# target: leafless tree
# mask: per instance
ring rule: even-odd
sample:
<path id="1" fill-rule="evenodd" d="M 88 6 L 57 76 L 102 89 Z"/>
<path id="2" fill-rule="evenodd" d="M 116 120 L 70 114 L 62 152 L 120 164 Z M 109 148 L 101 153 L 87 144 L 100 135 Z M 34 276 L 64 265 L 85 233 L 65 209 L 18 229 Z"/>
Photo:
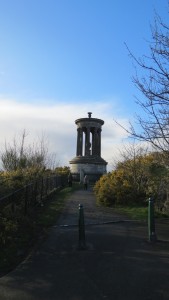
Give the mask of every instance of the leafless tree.
<path id="1" fill-rule="evenodd" d="M 140 58 L 136 58 L 128 48 L 128 51 L 135 64 L 136 68 L 135 74 L 133 77 L 133 81 L 135 85 L 141 93 L 142 97 L 136 100 L 138 105 L 140 106 L 144 113 L 144 117 L 140 115 L 136 115 L 136 124 L 130 124 L 129 129 L 125 129 L 129 134 L 131 136 L 139 140 L 148 142 L 157 149 L 161 150 L 168 153 L 169 149 L 169 26 L 164 23 L 160 17 L 156 13 L 154 24 L 151 28 L 152 40 L 149 44 L 150 55 L 144 55 Z M 138 70 L 141 71 L 141 76 L 138 75 Z"/>
<path id="2" fill-rule="evenodd" d="M 42 137 L 38 139 L 40 140 L 30 144 L 26 143 L 27 134 L 25 130 L 23 130 L 23 131 L 20 138 L 16 138 L 16 136 L 13 140 L 12 143 L 5 143 L 5 147 L 4 151 L 2 151 L 1 155 L 1 159 L 4 171 L 5 170 L 10 171 L 14 171 L 20 169 L 20 170 L 28 168 L 36 167 L 37 168 L 43 168 L 45 169 L 51 167 L 51 165 L 54 165 L 54 159 L 53 161 L 54 156 L 51 156 L 48 152 L 48 143 L 45 136 L 43 134 Z"/>

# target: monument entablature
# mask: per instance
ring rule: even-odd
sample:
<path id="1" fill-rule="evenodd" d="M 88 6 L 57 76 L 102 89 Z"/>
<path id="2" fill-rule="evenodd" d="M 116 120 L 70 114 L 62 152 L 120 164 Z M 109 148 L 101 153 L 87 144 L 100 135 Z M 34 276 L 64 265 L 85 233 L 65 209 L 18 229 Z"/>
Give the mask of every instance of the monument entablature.
<path id="1" fill-rule="evenodd" d="M 104 121 L 99 119 L 93 118 L 81 118 L 83 119 L 78 119 L 75 121 L 75 125 L 76 124 L 78 128 L 84 128 L 82 127 L 87 128 L 85 127 L 101 128 L 101 127 L 104 123 Z"/>

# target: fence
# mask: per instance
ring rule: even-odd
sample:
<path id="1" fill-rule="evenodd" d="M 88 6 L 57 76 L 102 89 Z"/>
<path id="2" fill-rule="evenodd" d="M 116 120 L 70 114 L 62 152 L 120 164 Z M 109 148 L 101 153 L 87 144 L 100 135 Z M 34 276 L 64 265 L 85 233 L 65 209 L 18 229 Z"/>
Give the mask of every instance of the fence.
<path id="1" fill-rule="evenodd" d="M 27 215 L 31 210 L 39 205 L 43 205 L 43 203 L 49 194 L 56 189 L 62 187 L 66 186 L 67 182 L 67 178 L 66 176 L 62 176 L 56 175 L 58 176 L 44 177 L 43 177 L 34 181 L 20 189 L 0 199 L 0 207 L 1 211 L 5 208 L 9 208 L 12 212 L 14 214 L 20 214 Z"/>

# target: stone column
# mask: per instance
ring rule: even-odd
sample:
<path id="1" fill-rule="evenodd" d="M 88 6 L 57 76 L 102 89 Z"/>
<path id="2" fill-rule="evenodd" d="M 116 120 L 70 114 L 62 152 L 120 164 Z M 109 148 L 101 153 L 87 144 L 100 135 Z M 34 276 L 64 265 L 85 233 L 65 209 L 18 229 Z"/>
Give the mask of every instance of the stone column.
<path id="1" fill-rule="evenodd" d="M 97 129 L 95 126 L 92 133 L 92 155 L 97 155 Z"/>
<path id="2" fill-rule="evenodd" d="M 78 128 L 77 131 L 77 151 L 76 155 L 78 156 L 82 156 L 83 142 L 83 133 L 82 128 Z"/>
<path id="3" fill-rule="evenodd" d="M 99 146 L 98 133 L 98 128 L 95 128 L 95 155 L 98 156 L 99 155 L 99 151 L 97 150 L 99 150 Z"/>
<path id="4" fill-rule="evenodd" d="M 81 128 L 77 128 L 77 142 L 76 155 L 79 156 L 79 142 L 80 138 L 79 129 Z"/>
<path id="5" fill-rule="evenodd" d="M 101 155 L 101 129 L 99 128 L 95 128 L 94 139 L 94 154 L 100 157 Z"/>
<path id="6" fill-rule="evenodd" d="M 90 129 L 88 126 L 86 129 L 85 135 L 86 133 L 85 138 L 85 156 L 89 156 L 90 154 L 91 143 L 90 142 Z"/>
<path id="7" fill-rule="evenodd" d="M 92 151 L 91 154 L 93 157 L 94 153 L 94 129 L 92 132 L 92 143 L 91 147 Z"/>
<path id="8" fill-rule="evenodd" d="M 99 129 L 98 132 L 98 154 L 101 158 L 101 129 Z"/>

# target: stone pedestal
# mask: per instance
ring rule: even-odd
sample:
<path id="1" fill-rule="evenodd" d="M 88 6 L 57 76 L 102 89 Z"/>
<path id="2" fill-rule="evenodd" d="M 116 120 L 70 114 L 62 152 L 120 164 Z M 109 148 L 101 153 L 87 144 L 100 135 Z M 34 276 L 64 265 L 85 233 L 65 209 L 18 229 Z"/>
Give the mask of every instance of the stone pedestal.
<path id="1" fill-rule="evenodd" d="M 77 142 L 76 157 L 70 161 L 70 166 L 71 172 L 74 178 L 78 179 L 83 182 L 83 178 L 87 173 L 89 180 L 96 181 L 102 175 L 106 173 L 106 169 L 107 163 L 101 156 L 101 137 L 102 125 L 104 124 L 104 120 L 93 118 L 91 116 L 92 113 L 88 113 L 88 118 L 84 118 L 78 119 L 74 122 L 77 126 Z"/>

